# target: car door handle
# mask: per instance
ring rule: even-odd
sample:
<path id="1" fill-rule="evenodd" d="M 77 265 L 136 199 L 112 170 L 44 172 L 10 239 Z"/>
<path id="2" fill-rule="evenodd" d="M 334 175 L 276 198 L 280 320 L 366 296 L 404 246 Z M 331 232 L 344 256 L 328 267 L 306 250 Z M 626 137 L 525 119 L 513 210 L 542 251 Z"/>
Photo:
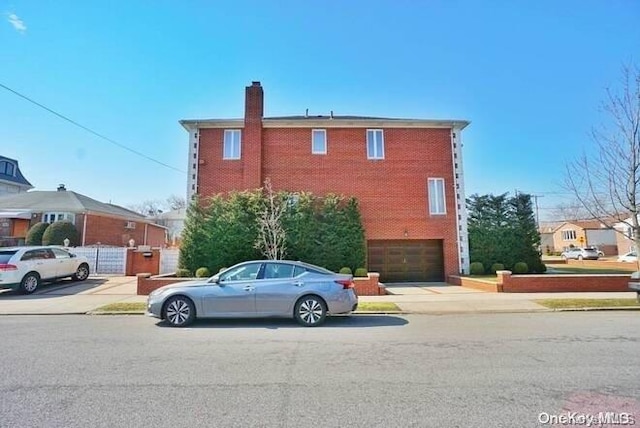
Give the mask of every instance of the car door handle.
<path id="1" fill-rule="evenodd" d="M 251 291 L 255 290 L 255 287 L 250 286 L 246 286 L 242 289 L 245 291 Z"/>
<path id="2" fill-rule="evenodd" d="M 303 286 L 304 284 L 304 282 L 300 281 L 297 281 L 293 282 L 293 285 L 299 287 Z"/>

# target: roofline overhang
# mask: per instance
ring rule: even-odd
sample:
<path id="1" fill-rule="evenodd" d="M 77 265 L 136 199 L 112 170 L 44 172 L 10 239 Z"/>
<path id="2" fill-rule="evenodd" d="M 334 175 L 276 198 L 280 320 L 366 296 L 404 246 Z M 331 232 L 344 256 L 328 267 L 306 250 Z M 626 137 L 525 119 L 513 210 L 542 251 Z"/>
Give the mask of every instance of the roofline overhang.
<path id="1" fill-rule="evenodd" d="M 426 128 L 433 128 L 446 129 L 457 128 L 462 130 L 468 126 L 471 122 L 463 120 L 442 120 L 420 119 L 357 119 L 325 118 L 293 119 L 274 119 L 264 118 L 262 121 L 263 128 Z M 182 120 L 178 122 L 188 131 L 193 131 L 199 129 L 213 129 L 244 128 L 244 119 L 205 119 L 203 120 Z"/>

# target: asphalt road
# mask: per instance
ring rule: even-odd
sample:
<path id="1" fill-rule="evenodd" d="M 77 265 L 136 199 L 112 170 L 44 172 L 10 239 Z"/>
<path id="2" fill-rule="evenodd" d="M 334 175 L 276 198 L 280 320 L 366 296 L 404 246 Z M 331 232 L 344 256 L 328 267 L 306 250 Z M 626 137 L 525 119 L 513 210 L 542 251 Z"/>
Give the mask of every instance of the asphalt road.
<path id="1" fill-rule="evenodd" d="M 0 316 L 0 427 L 9 427 L 409 427 L 538 427 L 548 418 L 569 413 L 627 412 L 640 427 L 640 317 L 637 312 L 571 313 L 502 314 L 427 316 L 356 316 L 330 319 L 326 326 L 312 329 L 299 327 L 289 320 L 207 321 L 188 329 L 173 329 L 141 316 Z"/>

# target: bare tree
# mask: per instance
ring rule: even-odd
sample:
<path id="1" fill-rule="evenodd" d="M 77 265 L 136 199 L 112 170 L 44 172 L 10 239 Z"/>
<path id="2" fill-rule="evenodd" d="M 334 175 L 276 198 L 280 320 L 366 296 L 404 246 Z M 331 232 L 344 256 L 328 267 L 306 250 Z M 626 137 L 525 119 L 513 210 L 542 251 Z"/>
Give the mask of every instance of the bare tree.
<path id="1" fill-rule="evenodd" d="M 186 208 L 187 205 L 186 200 L 184 197 L 173 194 L 166 199 L 166 203 L 169 209 L 171 210 L 175 210 L 179 209 Z"/>
<path id="2" fill-rule="evenodd" d="M 638 219 L 639 210 L 640 172 L 640 70 L 635 64 L 622 67 L 621 86 L 619 90 L 608 89 L 603 104 L 603 110 L 609 119 L 607 124 L 593 130 L 592 135 L 595 146 L 593 152 L 584 154 L 574 162 L 567 164 L 565 184 L 591 217 L 610 227 L 617 223 L 624 223 L 630 230 L 636 249 L 640 248 L 640 227 Z"/>
<path id="3" fill-rule="evenodd" d="M 287 208 L 286 203 L 279 194 L 274 191 L 270 180 L 268 177 L 265 181 L 263 190 L 266 198 L 266 205 L 257 218 L 259 228 L 258 233 L 258 237 L 255 243 L 255 248 L 260 249 L 266 258 L 272 260 L 279 260 L 283 259 L 286 253 L 286 234 L 281 222 L 281 220 Z"/>
<path id="4" fill-rule="evenodd" d="M 562 202 L 556 205 L 551 211 L 551 215 L 553 219 L 557 219 L 558 221 L 571 220 L 582 220 L 591 218 L 589 212 L 581 205 L 579 201 L 572 201 L 568 202 Z"/>
<path id="5" fill-rule="evenodd" d="M 164 206 L 162 202 L 157 200 L 146 200 L 136 204 L 132 204 L 127 206 L 127 208 L 140 214 L 147 216 L 156 216 L 162 213 Z"/>

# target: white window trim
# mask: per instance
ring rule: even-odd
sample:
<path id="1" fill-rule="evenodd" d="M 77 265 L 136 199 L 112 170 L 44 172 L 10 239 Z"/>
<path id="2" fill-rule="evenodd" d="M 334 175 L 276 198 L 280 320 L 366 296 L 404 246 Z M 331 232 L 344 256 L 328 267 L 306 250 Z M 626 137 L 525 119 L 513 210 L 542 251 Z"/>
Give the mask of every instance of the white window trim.
<path id="1" fill-rule="evenodd" d="M 68 212 L 44 212 L 42 215 L 42 221 L 50 224 L 57 221 L 68 221 L 75 225 L 75 214 Z M 60 220 L 58 220 L 58 216 L 62 215 L 64 217 Z M 51 216 L 53 216 L 53 221 L 49 221 Z"/>
<path id="2" fill-rule="evenodd" d="M 241 159 L 241 147 L 242 137 L 241 130 L 237 129 L 233 129 L 229 130 L 225 130 L 223 138 L 223 160 L 236 160 Z M 230 156 L 226 156 L 226 149 L 225 151 L 227 140 L 227 135 L 232 135 L 237 133 L 238 137 L 238 157 Z M 233 154 L 233 137 L 230 137 L 231 146 L 230 149 L 231 154 Z"/>
<path id="3" fill-rule="evenodd" d="M 428 178 L 427 192 L 427 196 L 429 208 L 429 215 L 447 215 L 446 201 L 446 197 L 445 182 L 444 178 L 437 178 Z M 441 185 L 435 184 L 433 185 L 436 190 L 436 194 L 433 196 L 436 200 L 436 206 L 441 201 L 442 205 L 441 210 L 437 210 L 438 206 L 433 207 L 431 203 L 431 190 L 432 186 L 431 183 L 441 183 Z M 441 195 L 438 194 L 440 190 L 443 191 Z"/>
<path id="4" fill-rule="evenodd" d="M 327 154 L 327 134 L 326 129 L 312 129 L 311 138 L 311 150 L 312 154 L 317 154 L 322 155 Z M 316 151 L 314 145 L 314 137 L 315 133 L 320 133 L 320 131 L 323 135 L 324 150 L 322 151 Z"/>
<path id="5" fill-rule="evenodd" d="M 577 239 L 577 235 L 575 230 L 573 229 L 565 229 L 563 230 L 562 231 L 562 235 L 563 241 L 574 241 Z M 572 235 L 573 237 L 573 238 L 571 237 Z"/>
<path id="6" fill-rule="evenodd" d="M 384 129 L 366 129 L 366 143 L 367 159 L 372 160 L 379 160 L 385 158 L 384 135 Z M 379 131 L 381 140 L 381 149 L 382 153 L 380 154 L 373 153 L 373 156 L 369 151 L 369 135 L 371 131 L 374 135 L 373 148 L 374 153 L 376 149 L 376 143 L 377 141 L 375 137 Z"/>

